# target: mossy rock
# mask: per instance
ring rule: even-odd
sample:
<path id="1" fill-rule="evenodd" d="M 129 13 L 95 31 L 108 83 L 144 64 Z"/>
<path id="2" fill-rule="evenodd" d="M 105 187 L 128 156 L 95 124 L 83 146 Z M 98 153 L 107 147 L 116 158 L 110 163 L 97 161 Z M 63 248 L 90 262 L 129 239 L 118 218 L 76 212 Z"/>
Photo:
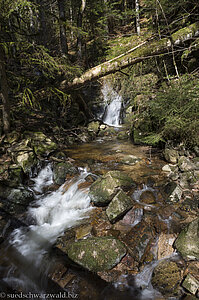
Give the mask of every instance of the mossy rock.
<path id="1" fill-rule="evenodd" d="M 174 245 L 174 246 L 182 256 L 185 260 L 199 260 L 199 218 L 197 218 L 197 219 L 191 222 L 186 228 L 182 230 L 175 242 Z"/>
<path id="2" fill-rule="evenodd" d="M 72 243 L 68 250 L 68 254 L 69 258 L 83 267 L 91 271 L 95 272 L 109 270 L 116 266 L 126 254 L 126 249 L 124 245 L 117 239 L 113 237 L 92 237 L 94 238 L 89 238 Z"/>
<path id="3" fill-rule="evenodd" d="M 182 281 L 181 274 L 181 270 L 175 262 L 169 261 L 161 261 L 154 270 L 152 275 L 152 279 L 151 282 L 154 288 L 158 290 L 164 295 L 171 296 L 175 296 L 179 295 L 180 287 L 181 279 Z"/>
<path id="4" fill-rule="evenodd" d="M 16 161 L 17 165 L 21 167 L 23 169 L 24 173 L 28 173 L 30 172 L 32 167 L 37 164 L 37 160 L 33 151 L 29 151 L 27 152 L 19 152 L 16 157 Z"/>
<path id="5" fill-rule="evenodd" d="M 102 206 L 106 205 L 110 202 L 117 192 L 119 188 L 123 187 L 127 187 L 136 186 L 135 182 L 127 175 L 125 173 L 118 171 L 109 171 L 109 172 L 100 178 L 99 178 L 91 185 L 89 195 L 91 199 L 94 203 L 95 205 Z"/>
<path id="6" fill-rule="evenodd" d="M 68 175 L 73 176 L 77 174 L 78 173 L 78 169 L 75 167 L 69 162 L 62 162 L 55 164 L 55 165 L 53 169 L 54 173 L 54 182 L 59 185 L 63 184 L 66 180 L 66 176 Z"/>
<path id="7" fill-rule="evenodd" d="M 121 190 L 117 193 L 108 206 L 107 210 L 106 208 L 106 213 L 111 223 L 115 222 L 117 219 L 124 215 L 127 211 L 131 209 L 133 205 L 132 199 L 128 196 L 127 196 L 125 192 Z"/>

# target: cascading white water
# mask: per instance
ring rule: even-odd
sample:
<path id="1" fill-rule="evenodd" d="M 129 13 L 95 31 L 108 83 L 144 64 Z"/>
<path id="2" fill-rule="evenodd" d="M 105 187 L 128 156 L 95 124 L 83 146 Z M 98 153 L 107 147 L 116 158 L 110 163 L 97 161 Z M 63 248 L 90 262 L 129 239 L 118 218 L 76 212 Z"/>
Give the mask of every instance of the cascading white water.
<path id="1" fill-rule="evenodd" d="M 27 262 L 32 264 L 36 268 L 40 268 L 43 262 L 44 256 L 48 251 L 51 246 L 56 240 L 58 236 L 62 235 L 66 229 L 78 224 L 84 218 L 88 217 L 89 211 L 92 209 L 90 205 L 90 199 L 88 195 L 88 188 L 79 189 L 78 185 L 85 181 L 85 179 L 88 174 L 86 170 L 82 170 L 79 177 L 63 184 L 57 191 L 50 192 L 46 195 L 42 195 L 44 188 L 52 184 L 53 182 L 53 173 L 49 164 L 48 166 L 41 170 L 37 177 L 33 179 L 34 183 L 33 190 L 37 192 L 36 200 L 33 204 L 34 206 L 29 207 L 28 214 L 30 217 L 34 219 L 36 224 L 30 225 L 28 229 L 23 227 L 21 228 L 15 229 L 11 235 L 10 244 L 20 255 Z M 4 282 L 15 281 L 22 285 L 24 275 L 22 275 L 20 279 L 6 277 Z"/>
<path id="2" fill-rule="evenodd" d="M 121 119 L 120 117 L 122 104 L 122 97 L 111 87 L 110 83 L 104 82 L 104 83 L 101 90 L 105 101 L 105 103 L 109 103 L 106 108 L 103 118 L 103 122 L 108 125 L 111 126 L 116 127 L 120 127 Z"/>

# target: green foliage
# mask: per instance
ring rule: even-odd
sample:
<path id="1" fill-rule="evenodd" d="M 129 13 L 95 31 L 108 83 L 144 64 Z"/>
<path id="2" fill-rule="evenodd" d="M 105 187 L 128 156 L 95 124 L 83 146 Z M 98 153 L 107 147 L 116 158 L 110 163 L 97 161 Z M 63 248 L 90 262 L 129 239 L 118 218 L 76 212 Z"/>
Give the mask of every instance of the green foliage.
<path id="1" fill-rule="evenodd" d="M 147 136 L 145 138 L 145 142 L 152 143 L 150 142 L 157 143 L 162 140 L 163 141 L 171 140 L 175 143 L 179 143 L 182 142 L 188 146 L 199 145 L 199 79 L 190 75 L 185 75 L 178 80 L 171 82 L 170 86 L 164 84 L 160 90 L 156 93 L 156 97 L 147 102 L 147 107 L 142 111 L 136 112 L 135 117 L 136 121 L 135 123 L 140 129 L 145 122 L 146 118 L 150 118 L 151 124 L 152 132 L 147 132 Z"/>

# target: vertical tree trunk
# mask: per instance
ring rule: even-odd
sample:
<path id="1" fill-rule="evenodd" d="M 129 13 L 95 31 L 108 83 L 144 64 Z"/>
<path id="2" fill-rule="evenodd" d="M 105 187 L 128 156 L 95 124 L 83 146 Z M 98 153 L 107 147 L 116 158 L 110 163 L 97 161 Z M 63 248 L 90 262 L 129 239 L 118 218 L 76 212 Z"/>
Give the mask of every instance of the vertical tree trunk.
<path id="1" fill-rule="evenodd" d="M 68 50 L 66 34 L 66 26 L 65 21 L 66 23 L 65 6 L 65 0 L 57 0 L 59 13 L 59 17 L 60 35 L 60 46 L 62 54 L 66 55 L 68 54 Z"/>
<path id="2" fill-rule="evenodd" d="M 135 0 L 135 4 L 136 16 L 136 30 L 139 37 L 140 35 L 140 21 L 139 6 L 139 0 Z"/>
<path id="3" fill-rule="evenodd" d="M 79 10 L 77 22 L 77 26 L 79 30 L 77 40 L 77 53 L 79 58 L 81 59 L 82 57 L 82 31 L 83 14 L 86 7 L 86 0 L 82 0 L 81 6 Z"/>
<path id="4" fill-rule="evenodd" d="M 2 109 L 3 125 L 3 129 L 5 134 L 7 134 L 10 130 L 10 106 L 8 92 L 8 86 L 6 73 L 5 64 L 5 56 L 3 47 L 0 45 L 0 85 L 0 96 L 2 100 L 3 105 Z"/>

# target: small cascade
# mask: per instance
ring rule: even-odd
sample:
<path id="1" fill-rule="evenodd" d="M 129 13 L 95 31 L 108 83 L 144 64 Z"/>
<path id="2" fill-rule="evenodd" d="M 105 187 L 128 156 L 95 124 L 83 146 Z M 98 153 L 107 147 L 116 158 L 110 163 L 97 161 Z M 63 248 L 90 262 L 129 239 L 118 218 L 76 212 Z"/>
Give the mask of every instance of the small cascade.
<path id="1" fill-rule="evenodd" d="M 86 188 L 79 190 L 78 185 L 85 181 L 85 179 L 88 174 L 84 169 L 78 177 L 64 184 L 56 191 L 43 194 L 44 188 L 51 185 L 53 182 L 53 173 L 50 164 L 43 169 L 34 180 L 33 190 L 37 193 L 35 202 L 29 207 L 28 214 L 29 217 L 34 220 L 34 225 L 31 225 L 27 228 L 23 227 L 15 229 L 12 233 L 9 242 L 9 247 L 14 251 L 17 258 L 21 260 L 20 265 L 32 266 L 30 273 L 22 268 L 20 274 L 19 274 L 15 266 L 15 259 L 13 260 L 14 264 L 8 271 L 7 274 L 3 281 L 7 283 L 12 282 L 13 289 L 22 287 L 26 290 L 32 290 L 37 289 L 35 286 L 35 277 L 40 274 L 48 272 L 48 269 L 50 264 L 47 258 L 49 250 L 58 237 L 63 234 L 65 230 L 80 223 L 82 219 L 87 218 L 89 212 L 92 208 L 90 206 L 90 199 L 88 195 L 88 189 Z M 34 270 L 37 275 L 30 274 Z M 17 277 L 12 275 L 17 272 Z"/>
<path id="2" fill-rule="evenodd" d="M 111 87 L 110 83 L 105 82 L 101 90 L 104 98 L 105 103 L 107 103 L 107 104 L 103 117 L 103 122 L 108 125 L 111 126 L 116 127 L 120 127 L 121 121 L 121 115 L 122 101 L 122 97 Z"/>

